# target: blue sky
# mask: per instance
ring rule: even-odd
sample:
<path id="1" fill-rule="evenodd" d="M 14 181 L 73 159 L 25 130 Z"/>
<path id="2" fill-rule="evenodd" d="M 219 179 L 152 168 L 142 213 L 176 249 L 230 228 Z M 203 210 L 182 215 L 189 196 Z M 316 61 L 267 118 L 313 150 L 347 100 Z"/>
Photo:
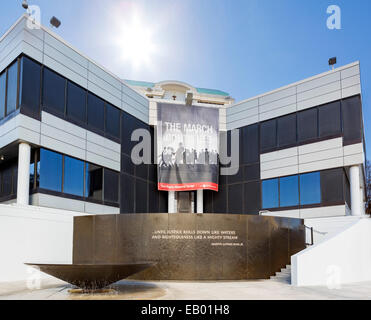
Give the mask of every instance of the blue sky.
<path id="1" fill-rule="evenodd" d="M 328 70 L 328 57 L 338 56 L 338 67 L 358 60 L 361 64 L 364 115 L 368 155 L 371 151 L 371 110 L 371 96 L 369 92 L 371 84 L 371 43 L 370 39 L 371 21 L 371 0 L 306 0 L 110 0 L 28 0 L 29 4 L 40 5 L 42 22 L 47 25 L 51 16 L 55 15 L 62 21 L 62 25 L 56 32 L 72 45 L 122 78 L 151 81 L 158 81 L 171 79 L 184 81 L 198 87 L 214 88 L 227 91 L 238 101 L 257 95 Z M 134 15 L 138 17 L 141 27 L 150 31 L 150 39 L 154 48 L 148 55 L 146 62 L 135 66 L 126 55 L 125 41 L 118 42 L 123 29 L 132 23 Z M 2 0 L 0 14 L 0 34 L 4 33 L 23 12 L 20 0 Z M 327 15 L 326 10 L 329 5 L 337 5 L 341 8 L 342 18 L 342 30 L 329 30 L 326 25 Z"/>

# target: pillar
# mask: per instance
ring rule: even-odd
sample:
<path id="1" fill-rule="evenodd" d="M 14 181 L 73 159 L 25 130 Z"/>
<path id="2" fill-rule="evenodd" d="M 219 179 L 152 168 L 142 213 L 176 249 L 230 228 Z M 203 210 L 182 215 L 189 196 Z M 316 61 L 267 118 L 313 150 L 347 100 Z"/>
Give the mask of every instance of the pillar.
<path id="1" fill-rule="evenodd" d="M 176 204 L 175 195 L 175 191 L 168 191 L 168 213 L 176 213 Z"/>
<path id="2" fill-rule="evenodd" d="M 203 190 L 197 190 L 197 213 L 201 213 L 202 215 L 203 211 Z"/>
<path id="3" fill-rule="evenodd" d="M 361 216 L 362 214 L 361 206 L 362 198 L 363 198 L 361 193 L 360 182 L 360 169 L 358 165 L 357 165 L 350 167 L 349 171 L 350 181 L 350 185 L 351 207 L 351 211 L 353 216 Z"/>
<path id="4" fill-rule="evenodd" d="M 29 192 L 30 172 L 30 168 L 31 148 L 29 144 L 23 142 L 19 144 L 18 163 L 17 191 L 17 205 L 29 205 Z"/>

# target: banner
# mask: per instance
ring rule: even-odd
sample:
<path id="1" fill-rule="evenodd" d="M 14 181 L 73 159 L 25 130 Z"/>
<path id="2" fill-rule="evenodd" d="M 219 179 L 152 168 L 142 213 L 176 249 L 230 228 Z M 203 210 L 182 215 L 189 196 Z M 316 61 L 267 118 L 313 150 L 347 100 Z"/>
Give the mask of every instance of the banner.
<path id="1" fill-rule="evenodd" d="M 158 189 L 168 191 L 186 191 L 206 189 L 211 190 L 218 191 L 218 184 L 219 170 L 218 166 L 219 158 L 219 110 L 215 108 L 158 103 L 157 120 Z"/>

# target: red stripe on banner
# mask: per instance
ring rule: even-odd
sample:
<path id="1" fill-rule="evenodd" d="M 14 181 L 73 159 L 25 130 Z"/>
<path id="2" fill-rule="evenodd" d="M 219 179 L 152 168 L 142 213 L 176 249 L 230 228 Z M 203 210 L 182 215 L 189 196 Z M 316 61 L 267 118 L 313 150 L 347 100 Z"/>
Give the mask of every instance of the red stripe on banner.
<path id="1" fill-rule="evenodd" d="M 199 183 L 194 183 L 174 184 L 162 183 L 158 183 L 158 190 L 163 191 L 186 191 L 203 190 L 207 190 L 218 191 L 218 184 L 207 182 L 197 182 Z"/>

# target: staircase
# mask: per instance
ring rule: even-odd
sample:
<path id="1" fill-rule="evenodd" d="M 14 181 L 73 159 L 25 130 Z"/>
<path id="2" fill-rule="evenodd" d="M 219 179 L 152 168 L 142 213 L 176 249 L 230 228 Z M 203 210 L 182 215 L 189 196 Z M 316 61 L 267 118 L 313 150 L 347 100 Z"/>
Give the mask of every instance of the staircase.
<path id="1" fill-rule="evenodd" d="M 291 265 L 286 265 L 286 268 L 282 268 L 280 272 L 276 272 L 276 274 L 275 275 L 270 277 L 270 280 L 273 281 L 282 283 L 291 284 Z"/>

